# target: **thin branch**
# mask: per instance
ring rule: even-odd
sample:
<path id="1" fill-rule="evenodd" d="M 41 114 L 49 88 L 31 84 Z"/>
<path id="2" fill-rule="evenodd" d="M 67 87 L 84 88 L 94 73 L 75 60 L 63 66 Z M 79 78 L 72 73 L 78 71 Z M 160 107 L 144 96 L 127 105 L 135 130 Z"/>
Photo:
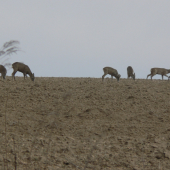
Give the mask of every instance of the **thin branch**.
<path id="1" fill-rule="evenodd" d="M 4 55 L 6 53 L 4 51 L 0 51 L 0 56 Z"/>
<path id="2" fill-rule="evenodd" d="M 2 50 L 0 52 L 0 56 L 4 55 L 7 56 L 5 55 L 10 55 L 17 52 L 17 51 L 21 51 L 17 45 L 19 44 L 19 41 L 13 40 L 5 43 L 4 44 L 2 48 L 1 47 Z"/>
<path id="3" fill-rule="evenodd" d="M 13 46 L 17 44 L 20 44 L 20 42 L 16 40 L 11 40 L 11 41 L 4 43 L 3 48 L 4 49 L 8 48 L 9 47 Z"/>
<path id="4" fill-rule="evenodd" d="M 0 61 L 2 61 L 1 64 L 3 64 L 5 66 L 9 67 L 12 65 L 8 62 L 9 63 L 4 63 L 7 62 L 9 58 L 3 61 L 1 60 L 8 55 L 10 56 L 11 55 L 15 53 L 15 54 L 19 51 L 21 51 L 19 47 L 16 45 L 20 44 L 20 42 L 16 40 L 11 40 L 11 41 L 4 43 L 4 44 L 1 49 L 0 52 Z"/>

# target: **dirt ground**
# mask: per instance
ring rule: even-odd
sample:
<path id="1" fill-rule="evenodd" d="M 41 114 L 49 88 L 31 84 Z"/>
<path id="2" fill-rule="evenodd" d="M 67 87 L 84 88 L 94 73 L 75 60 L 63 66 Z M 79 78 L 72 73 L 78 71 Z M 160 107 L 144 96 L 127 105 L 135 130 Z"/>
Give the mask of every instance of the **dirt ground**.
<path id="1" fill-rule="evenodd" d="M 151 170 L 170 170 L 170 81 L 137 79 L 136 81 L 124 79 L 120 79 L 119 83 L 114 79 L 106 78 L 103 84 L 100 78 L 51 78 L 40 77 L 36 78 L 34 83 L 28 78 L 24 81 L 23 77 L 16 77 L 16 81 L 12 81 L 8 76 L 6 81 L 0 80 L 0 169 L 19 170 L 60 170 L 64 169 L 69 170 L 142 170 L 146 169 Z"/>

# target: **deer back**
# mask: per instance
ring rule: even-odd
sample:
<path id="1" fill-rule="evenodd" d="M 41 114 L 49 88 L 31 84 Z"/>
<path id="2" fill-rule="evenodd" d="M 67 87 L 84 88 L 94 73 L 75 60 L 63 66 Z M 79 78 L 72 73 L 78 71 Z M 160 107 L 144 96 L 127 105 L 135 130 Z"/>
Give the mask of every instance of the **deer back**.
<path id="1" fill-rule="evenodd" d="M 128 76 L 133 76 L 134 72 L 132 67 L 130 66 L 127 67 L 127 72 Z"/>
<path id="2" fill-rule="evenodd" d="M 117 75 L 118 75 L 118 74 L 117 70 L 111 67 L 106 67 L 104 68 L 103 69 L 104 73 L 106 74 L 115 75 L 113 76 Z"/>

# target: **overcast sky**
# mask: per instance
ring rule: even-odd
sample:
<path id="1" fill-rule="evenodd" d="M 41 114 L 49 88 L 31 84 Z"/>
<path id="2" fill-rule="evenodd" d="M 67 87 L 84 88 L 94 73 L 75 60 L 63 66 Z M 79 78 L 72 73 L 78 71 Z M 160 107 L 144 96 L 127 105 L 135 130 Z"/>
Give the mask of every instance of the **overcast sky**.
<path id="1" fill-rule="evenodd" d="M 19 52 L 10 57 L 10 62 L 23 62 L 29 66 L 33 73 L 38 77 L 101 77 L 103 74 L 103 67 L 108 66 L 112 67 L 118 70 L 122 78 L 127 78 L 127 66 L 133 66 L 137 78 L 145 78 L 150 72 L 150 68 L 155 67 L 170 68 L 170 0 L 92 0 L 6 0 L 0 2 L 0 36 L 0 47 L 6 42 L 12 40 L 16 40 L 20 41 L 20 48 L 25 52 Z M 8 71 L 7 75 L 11 75 L 12 69 Z M 16 76 L 23 76 L 19 73 L 16 73 Z M 155 78 L 161 78 L 161 76 L 155 76 Z"/>

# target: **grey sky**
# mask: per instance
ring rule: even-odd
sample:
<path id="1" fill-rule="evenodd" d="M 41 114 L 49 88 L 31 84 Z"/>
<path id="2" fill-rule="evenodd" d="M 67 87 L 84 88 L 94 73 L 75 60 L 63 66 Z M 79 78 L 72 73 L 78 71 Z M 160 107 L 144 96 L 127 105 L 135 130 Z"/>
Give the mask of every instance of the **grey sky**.
<path id="1" fill-rule="evenodd" d="M 106 0 L 40 0 L 8 0 L 0 2 L 0 19 L 1 23 L 0 32 L 1 33 L 0 46 L 4 43 L 11 40 L 16 40 L 20 41 L 20 48 L 25 52 L 20 52 L 10 57 L 10 62 L 20 61 L 30 66 L 31 70 L 35 73 L 35 76 L 62 77 L 101 77 L 103 73 L 102 67 L 108 66 L 116 68 L 123 78 L 127 77 L 126 69 L 129 65 L 134 68 L 137 78 L 145 78 L 150 72 L 150 67 L 157 67 L 170 68 L 169 58 L 170 58 L 170 0 Z M 12 69 L 8 71 L 8 75 L 11 75 Z M 159 75 L 154 78 L 161 78 Z M 16 73 L 19 76 L 23 74 Z"/>

